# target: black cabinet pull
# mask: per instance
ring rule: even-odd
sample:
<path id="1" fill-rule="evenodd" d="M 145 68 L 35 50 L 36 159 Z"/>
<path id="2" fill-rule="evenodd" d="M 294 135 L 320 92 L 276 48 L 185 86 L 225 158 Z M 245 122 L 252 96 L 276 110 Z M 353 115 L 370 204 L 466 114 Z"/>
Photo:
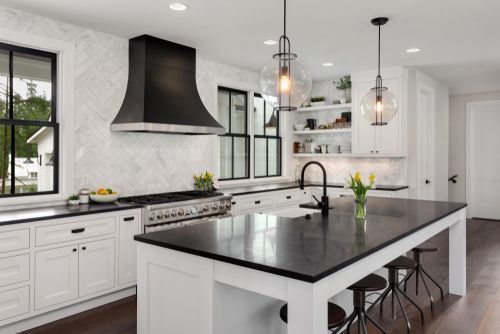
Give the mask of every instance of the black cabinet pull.
<path id="1" fill-rule="evenodd" d="M 379 153 L 378 149 L 376 152 L 377 153 Z"/>
<path id="2" fill-rule="evenodd" d="M 86 249 L 85 245 L 83 248 L 82 246 L 82 250 L 85 251 Z"/>
<path id="3" fill-rule="evenodd" d="M 293 197 L 289 195 L 290 196 L 286 196 L 287 199 L 291 199 Z"/>
<path id="4" fill-rule="evenodd" d="M 124 221 L 133 221 L 135 219 L 132 215 L 131 217 L 126 217 L 125 216 Z"/>
<path id="5" fill-rule="evenodd" d="M 371 152 L 372 153 L 374 153 L 373 149 Z"/>
<path id="6" fill-rule="evenodd" d="M 75 248 L 71 251 L 76 252 L 78 250 Z"/>
<path id="7" fill-rule="evenodd" d="M 85 228 L 79 228 L 71 230 L 72 233 L 81 233 L 85 231 Z"/>
<path id="8" fill-rule="evenodd" d="M 236 205 L 236 202 L 231 202 L 232 205 Z"/>
<path id="9" fill-rule="evenodd" d="M 254 204 L 260 204 L 262 202 L 259 200 L 254 202 L 256 203 Z"/>
<path id="10" fill-rule="evenodd" d="M 430 184 L 431 182 L 429 180 L 425 180 L 425 184 Z"/>

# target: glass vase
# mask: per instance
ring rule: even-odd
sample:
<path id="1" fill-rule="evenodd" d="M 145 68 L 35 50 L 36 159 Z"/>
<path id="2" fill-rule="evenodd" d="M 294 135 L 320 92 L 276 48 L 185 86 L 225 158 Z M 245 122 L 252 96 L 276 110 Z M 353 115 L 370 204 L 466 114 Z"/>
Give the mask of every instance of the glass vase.
<path id="1" fill-rule="evenodd" d="M 363 201 L 359 200 L 355 200 L 355 208 L 354 206 L 355 214 L 355 218 L 358 219 L 366 219 L 366 200 Z"/>

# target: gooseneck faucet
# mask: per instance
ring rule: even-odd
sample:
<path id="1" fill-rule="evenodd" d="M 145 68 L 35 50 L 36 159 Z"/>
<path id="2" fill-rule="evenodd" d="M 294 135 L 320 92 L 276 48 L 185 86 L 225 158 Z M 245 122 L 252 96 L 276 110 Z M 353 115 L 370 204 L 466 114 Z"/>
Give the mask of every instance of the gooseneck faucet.
<path id="1" fill-rule="evenodd" d="M 316 161 L 310 161 L 303 166 L 301 173 L 300 185 L 300 189 L 304 189 L 304 177 L 305 171 L 307 167 L 313 164 L 317 165 L 322 169 L 323 175 L 323 195 L 321 198 L 321 202 L 318 201 L 318 204 L 321 209 L 322 215 L 327 216 L 328 216 L 329 212 L 329 200 L 327 194 L 327 175 L 326 170 L 322 164 Z"/>

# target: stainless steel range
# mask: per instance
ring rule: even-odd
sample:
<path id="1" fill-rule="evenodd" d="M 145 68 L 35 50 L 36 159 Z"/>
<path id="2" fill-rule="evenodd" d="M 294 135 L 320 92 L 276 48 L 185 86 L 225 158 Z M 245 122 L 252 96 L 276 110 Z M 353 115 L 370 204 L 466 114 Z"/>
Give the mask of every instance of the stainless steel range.
<path id="1" fill-rule="evenodd" d="M 232 196 L 217 192 L 208 192 L 186 191 L 182 192 L 165 193 L 121 198 L 120 201 L 145 205 L 142 210 L 143 216 L 143 229 L 144 233 L 202 223 L 221 217 L 230 216 Z"/>

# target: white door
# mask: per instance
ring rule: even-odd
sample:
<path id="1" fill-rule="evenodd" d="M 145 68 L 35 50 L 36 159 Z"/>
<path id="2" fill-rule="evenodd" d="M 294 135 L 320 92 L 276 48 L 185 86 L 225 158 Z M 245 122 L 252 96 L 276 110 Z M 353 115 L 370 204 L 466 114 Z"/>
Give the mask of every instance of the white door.
<path id="1" fill-rule="evenodd" d="M 105 240 L 87 243 L 79 245 L 79 295 L 80 297 L 92 294 L 109 289 L 114 287 L 115 277 L 115 254 L 114 238 Z"/>
<path id="2" fill-rule="evenodd" d="M 118 284 L 121 285 L 136 282 L 136 245 L 134 241 L 134 236 L 139 233 L 140 227 L 139 217 L 136 213 L 135 215 L 128 215 L 120 217 L 119 234 L 119 246 L 118 255 L 119 259 L 118 276 Z"/>
<path id="3" fill-rule="evenodd" d="M 353 107 L 352 111 L 353 135 L 353 143 L 352 152 L 356 154 L 375 154 L 375 127 L 361 115 L 361 102 L 367 92 L 368 93 L 373 87 L 376 81 L 371 81 L 353 83 Z"/>
<path id="4" fill-rule="evenodd" d="M 39 309 L 65 302 L 74 299 L 78 298 L 78 245 L 37 252 L 35 254 L 35 309 Z"/>
<path id="5" fill-rule="evenodd" d="M 375 154 L 386 155 L 400 155 L 400 137 L 399 133 L 400 129 L 399 123 L 400 111 L 398 111 L 392 120 L 387 123 L 389 124 L 382 126 L 376 126 L 376 137 Z M 389 78 L 383 80 L 383 86 L 388 88 L 389 91 L 393 93 L 400 104 L 399 87 L 399 78 Z M 398 109 L 401 107 L 399 105 Z"/>
<path id="6" fill-rule="evenodd" d="M 417 191 L 418 199 L 431 200 L 435 200 L 435 188 L 436 184 L 435 175 L 435 113 L 435 91 L 431 88 L 419 83 L 417 90 L 417 167 Z"/>
<path id="7" fill-rule="evenodd" d="M 468 138 L 467 153 L 467 201 L 470 205 L 469 210 L 469 216 L 473 217 L 491 219 L 500 219 L 500 146 L 500 133 L 499 129 L 500 121 L 500 101 L 490 101 L 484 102 L 469 103 L 467 106 L 467 134 Z"/>

